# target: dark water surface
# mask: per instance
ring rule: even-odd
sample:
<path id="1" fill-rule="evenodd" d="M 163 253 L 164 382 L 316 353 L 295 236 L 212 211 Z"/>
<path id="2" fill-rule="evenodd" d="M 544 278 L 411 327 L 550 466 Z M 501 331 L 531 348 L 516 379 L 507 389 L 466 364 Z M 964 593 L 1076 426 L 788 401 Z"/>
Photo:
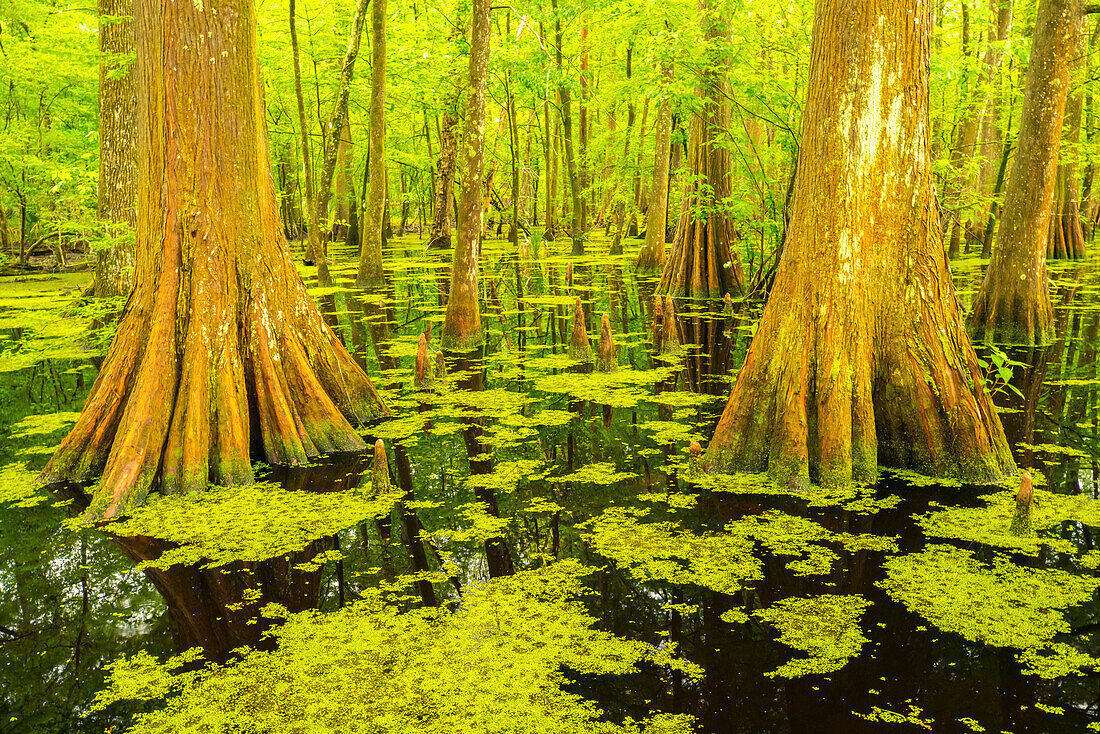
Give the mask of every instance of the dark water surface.
<path id="1" fill-rule="evenodd" d="M 338 253 L 334 287 L 314 290 L 341 335 L 370 362 L 370 374 L 401 417 L 364 430 L 365 439 L 384 438 L 398 487 L 397 443 L 407 450 L 413 495 L 404 506 L 338 526 L 338 511 L 315 505 L 325 517 L 285 531 L 285 509 L 240 507 L 210 521 L 177 506 L 179 525 L 215 522 L 226 542 L 219 558 L 137 569 L 171 550 L 187 562 L 213 553 L 146 532 L 126 535 L 75 524 L 83 501 L 77 487 L 46 494 L 29 482 L 75 420 L 103 350 L 85 336 L 95 308 L 71 306 L 81 275 L 0 284 L 0 732 L 125 731 L 134 713 L 163 707 L 159 700 L 120 700 L 93 711 L 93 698 L 107 687 L 106 664 L 143 651 L 159 661 L 194 647 L 209 661 L 232 661 L 241 647 L 275 648 L 264 604 L 332 613 L 393 579 L 408 586 L 400 611 L 412 614 L 429 594 L 453 611 L 489 577 L 485 541 L 504 547 L 517 572 L 549 568 L 555 557 L 584 564 L 582 601 L 594 627 L 700 666 L 683 672 L 656 657 L 618 675 L 566 665 L 560 686 L 600 708 L 597 719 L 614 725 L 660 712 L 690 714 L 704 732 L 836 732 L 889 730 L 1064 732 L 1100 731 L 1100 607 L 1093 592 L 1062 604 L 1058 592 L 1073 580 L 1097 578 L 1093 532 L 1100 512 L 1084 501 L 1043 527 L 1027 547 L 1004 547 L 1005 526 L 997 512 L 975 513 L 961 537 L 929 537 L 912 517 L 958 507 L 983 508 L 1001 488 L 942 486 L 918 477 L 884 474 L 878 485 L 835 497 L 814 487 L 804 494 L 739 480 L 696 484 L 688 443 L 709 439 L 753 331 L 758 308 L 678 304 L 679 350 L 663 356 L 652 353 L 652 279 L 634 277 L 625 258 L 576 258 L 572 286 L 565 282 L 566 258 L 519 261 L 498 241 L 485 248 L 482 316 L 490 344 L 482 361 L 451 368 L 432 393 L 417 394 L 411 381 L 417 338 L 431 320 L 437 336 L 443 313 L 438 296 L 442 264 L 412 239 L 398 239 L 391 291 L 384 299 L 348 299 L 352 254 Z M 1061 495 L 1097 496 L 1099 280 L 1094 261 L 1053 266 L 1058 341 L 1046 350 L 981 352 L 993 375 L 1002 420 L 1020 468 L 1030 468 L 1042 486 L 1038 511 L 1055 513 Z M 326 457 L 307 468 L 260 470 L 260 479 L 300 497 L 353 497 L 370 483 L 370 455 Z M 598 342 L 600 313 L 610 314 L 619 367 L 609 376 L 581 371 L 563 355 L 576 295 L 588 302 L 590 336 Z M 899 594 L 904 557 L 944 547 L 965 550 L 979 572 L 921 581 L 927 588 Z M 809 654 L 777 640 L 785 629 L 790 641 L 805 632 L 817 671 L 794 677 L 770 673 Z M 1038 675 L 1020 658 L 1027 650 L 1046 656 L 1075 650 L 1077 666 Z M 785 622 L 768 615 L 799 599 L 836 603 L 821 619 L 795 606 Z M 980 262 L 953 264 L 963 302 L 979 283 Z M 492 467 L 487 484 L 499 508 L 500 521 L 476 501 L 487 495 L 468 480 Z M 406 541 L 421 526 L 428 577 L 416 584 L 417 559 Z M 1023 590 L 1020 603 L 982 592 L 997 579 Z M 1022 580 L 1049 568 L 1067 572 L 1027 588 Z M 772 535 L 753 535 L 750 523 L 767 511 Z M 1032 621 L 1054 619 L 1038 640 L 1026 634 Z M 234 556 L 235 541 L 248 537 L 250 554 Z M 855 650 L 837 651 L 842 633 L 855 639 Z M 383 343 L 378 323 L 389 320 L 391 337 Z M 278 550 L 267 559 L 255 547 Z"/>

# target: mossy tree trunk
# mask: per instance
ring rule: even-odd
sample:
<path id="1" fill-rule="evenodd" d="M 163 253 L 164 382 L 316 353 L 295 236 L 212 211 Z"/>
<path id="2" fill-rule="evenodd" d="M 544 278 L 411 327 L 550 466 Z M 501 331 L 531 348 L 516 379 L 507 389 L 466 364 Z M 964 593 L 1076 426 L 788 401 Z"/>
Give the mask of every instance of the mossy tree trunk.
<path id="1" fill-rule="evenodd" d="M 779 481 L 802 484 L 811 479 L 827 486 L 875 479 L 880 464 L 976 481 L 995 480 L 1013 468 L 1011 454 L 963 325 L 941 242 L 931 174 L 928 71 L 931 0 L 817 0 L 802 143 L 789 234 L 772 293 L 705 459 L 708 471 L 766 471 Z"/>
<path id="2" fill-rule="evenodd" d="M 92 294 L 96 297 L 124 296 L 128 294 L 132 286 L 135 255 L 133 241 L 129 234 L 135 223 L 136 169 L 134 125 L 135 95 L 132 68 L 120 74 L 123 64 L 119 57 L 134 52 L 134 36 L 132 16 L 132 0 L 99 0 L 98 11 L 102 19 L 106 15 L 110 20 L 101 20 L 99 31 L 100 52 L 104 56 L 99 73 L 99 128 L 100 152 L 97 215 L 102 222 L 127 224 L 126 232 L 112 232 L 112 244 L 97 252 Z"/>
<path id="3" fill-rule="evenodd" d="M 137 4 L 135 12 L 138 180 L 136 287 L 123 314 L 116 337 L 77 422 L 42 472 L 41 481 L 87 481 L 99 475 L 88 514 L 110 518 L 142 503 L 150 487 L 158 483 L 164 492 L 202 491 L 209 483 L 230 485 L 252 482 L 251 458 L 256 455 L 273 464 L 301 464 L 324 452 L 361 449 L 365 446 L 352 425 L 386 413 L 371 382 L 324 321 L 293 266 L 280 222 L 269 161 L 256 57 L 256 27 L 253 0 L 215 0 L 200 4 L 154 0 Z"/>
<path id="4" fill-rule="evenodd" d="M 1053 314 L 1049 295 L 1046 262 L 1049 221 L 1057 179 L 1058 159 L 1072 55 L 1076 46 L 1075 36 L 1081 13 L 1080 0 L 1040 0 L 1025 87 L 1017 151 L 1006 185 L 1003 213 L 991 259 L 981 287 L 974 300 L 968 325 L 973 339 L 991 342 L 1036 345 L 1049 344 L 1053 338 Z"/>
<path id="5" fill-rule="evenodd" d="M 441 340 L 444 349 L 453 352 L 466 352 L 476 349 L 483 341 L 478 296 L 478 263 L 483 225 L 482 180 L 484 165 L 484 138 L 486 97 L 491 35 L 489 0 L 473 0 L 469 74 L 469 96 L 466 109 L 466 125 L 463 136 L 464 176 L 458 219 L 457 238 L 452 261 L 450 288 Z"/>
<path id="6" fill-rule="evenodd" d="M 386 0 L 370 0 L 373 4 L 371 21 L 372 33 L 372 71 L 370 105 L 369 159 L 369 183 L 360 239 L 360 253 L 356 285 L 360 288 L 376 289 L 385 285 L 382 259 L 383 229 L 388 196 L 384 157 L 386 54 Z"/>
<path id="7" fill-rule="evenodd" d="M 675 238 L 656 292 L 673 296 L 722 298 L 727 292 L 740 296 L 743 288 L 732 265 L 732 247 L 737 238 L 735 225 L 727 207 L 730 194 L 730 165 L 728 148 L 719 139 L 729 128 L 728 90 L 724 72 L 724 43 L 728 35 L 728 25 L 723 16 L 724 10 L 713 6 L 711 0 L 701 0 L 699 11 L 703 18 L 709 58 L 696 86 L 697 108 L 693 115 L 689 139 L 689 162 L 691 177 L 685 186 Z"/>

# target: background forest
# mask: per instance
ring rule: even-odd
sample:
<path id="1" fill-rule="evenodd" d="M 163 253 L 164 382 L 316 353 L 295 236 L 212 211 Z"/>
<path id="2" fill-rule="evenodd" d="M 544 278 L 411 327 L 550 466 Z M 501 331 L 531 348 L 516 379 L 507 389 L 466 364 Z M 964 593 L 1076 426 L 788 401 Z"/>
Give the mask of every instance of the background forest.
<path id="1" fill-rule="evenodd" d="M 524 238 L 537 243 L 548 225 L 568 235 L 573 177 L 579 185 L 588 229 L 615 230 L 618 208 L 625 207 L 626 235 L 644 232 L 662 104 L 670 111 L 669 227 L 674 227 L 685 176 L 690 114 L 700 102 L 694 92 L 700 74 L 712 69 L 725 74 L 732 119 L 719 138 L 732 156 L 731 196 L 711 205 L 729 211 L 740 233 L 738 253 L 749 283 L 759 283 L 774 266 L 774 253 L 784 231 L 801 128 L 813 17 L 813 2 L 739 4 L 729 18 L 729 37 L 704 42 L 696 3 L 562 3 L 507 7 L 494 11 L 486 126 L 485 195 L 489 233 L 507 237 L 515 219 Z M 100 56 L 95 9 L 13 2 L 4 8 L 4 113 L 0 247 L 12 263 L 61 248 L 64 252 L 102 249 L 113 237 L 97 220 L 98 122 L 97 83 L 101 59 L 118 76 L 133 60 L 125 54 Z M 931 77 L 931 117 L 937 188 L 944 214 L 945 243 L 970 251 L 988 240 L 985 215 L 997 192 L 1001 159 L 1018 133 L 1021 90 L 1036 13 L 1034 2 L 1016 2 L 1007 24 L 994 3 L 936 2 Z M 385 165 L 388 230 L 430 235 L 441 140 L 461 118 L 468 44 L 462 29 L 470 9 L 459 4 L 391 5 L 386 16 Z M 287 4 L 259 5 L 259 43 L 272 162 L 287 232 L 294 240 L 304 237 L 306 188 Z M 305 116 L 313 179 L 319 177 L 349 29 L 354 4 L 302 2 L 296 10 Z M 368 152 L 371 56 L 362 52 L 351 87 L 348 124 L 336 169 L 328 223 L 340 226 L 363 201 Z M 1090 76 L 1097 36 L 1090 24 L 1088 49 L 1077 58 L 1061 160 L 1080 187 L 1082 220 L 1090 223 L 1097 209 L 1091 190 L 1097 121 Z M 562 131 L 570 126 L 575 163 L 568 166 Z M 558 101 L 565 90 L 570 109 Z"/>

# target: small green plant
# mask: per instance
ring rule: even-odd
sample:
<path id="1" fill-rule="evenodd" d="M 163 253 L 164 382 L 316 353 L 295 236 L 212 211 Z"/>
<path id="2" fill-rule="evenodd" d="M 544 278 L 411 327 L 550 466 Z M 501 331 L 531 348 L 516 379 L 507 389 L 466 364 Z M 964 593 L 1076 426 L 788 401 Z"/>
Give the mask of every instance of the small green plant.
<path id="1" fill-rule="evenodd" d="M 986 388 L 992 396 L 1008 390 L 1012 392 L 1022 399 L 1025 399 L 1023 393 L 1011 383 L 1014 368 L 1022 367 L 1027 368 L 1027 364 L 1013 360 L 1001 350 L 993 345 L 989 345 L 989 360 L 978 356 L 977 360 L 984 372 L 984 380 Z"/>

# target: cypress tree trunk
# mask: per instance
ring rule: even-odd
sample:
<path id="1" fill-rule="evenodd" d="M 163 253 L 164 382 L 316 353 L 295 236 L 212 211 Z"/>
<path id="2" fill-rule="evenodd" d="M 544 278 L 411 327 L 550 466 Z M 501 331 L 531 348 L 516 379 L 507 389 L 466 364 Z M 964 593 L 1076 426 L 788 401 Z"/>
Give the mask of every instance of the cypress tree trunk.
<path id="1" fill-rule="evenodd" d="M 978 481 L 995 480 L 1014 467 L 998 416 L 981 382 L 981 371 L 963 326 L 941 242 L 931 172 L 928 69 L 931 10 L 929 0 L 818 0 L 793 212 L 784 253 L 765 311 L 705 458 L 708 471 L 766 471 L 779 481 L 803 485 L 809 478 L 828 486 L 875 479 L 878 464 L 913 468 L 929 474 Z"/>
<path id="2" fill-rule="evenodd" d="M 731 246 L 738 236 L 731 216 L 725 210 L 725 200 L 730 194 L 728 148 L 717 139 L 729 129 L 729 108 L 725 101 L 728 95 L 722 64 L 721 45 L 728 35 L 728 26 L 723 18 L 723 11 L 713 7 L 710 0 L 701 0 L 700 7 L 711 57 L 701 75 L 695 91 L 701 103 L 693 115 L 689 141 L 691 178 L 685 187 L 675 238 L 656 293 L 680 297 L 722 298 L 726 292 L 741 295 L 743 286 L 732 264 Z"/>
<path id="3" fill-rule="evenodd" d="M 372 11 L 372 72 L 370 106 L 369 159 L 369 180 L 366 206 L 363 217 L 360 241 L 360 255 L 356 285 L 360 288 L 380 288 L 384 283 L 382 259 L 383 230 L 388 195 L 384 161 L 385 121 L 384 117 L 386 48 L 386 0 L 371 0 L 373 4 Z"/>
<path id="4" fill-rule="evenodd" d="M 136 165 L 134 142 L 135 93 L 132 68 L 118 76 L 118 59 L 109 59 L 101 63 L 99 77 L 99 119 L 100 153 L 97 213 L 100 220 L 110 223 L 124 223 L 131 228 L 135 225 Z M 128 294 L 133 284 L 134 244 L 128 236 L 120 236 L 108 248 L 98 251 L 92 293 L 94 297 L 120 296 Z M 98 9 L 100 16 L 115 16 L 117 20 L 99 23 L 100 54 L 129 54 L 134 48 L 132 0 L 99 0 Z"/>
<path id="5" fill-rule="evenodd" d="M 371 382 L 324 321 L 293 266 L 279 219 L 269 161 L 256 55 L 256 30 L 253 0 L 208 0 L 203 4 L 153 0 L 135 5 L 138 185 L 136 286 L 123 314 L 116 337 L 77 422 L 41 474 L 40 481 L 86 481 L 102 473 L 88 510 L 91 517 L 112 517 L 142 503 L 150 487 L 159 482 L 163 492 L 201 491 L 210 483 L 229 485 L 252 482 L 251 456 L 257 455 L 274 464 L 301 464 L 322 453 L 365 448 L 352 423 L 387 414 Z"/>
<path id="6" fill-rule="evenodd" d="M 1057 165 L 1068 84 L 1070 80 L 1070 58 L 1076 46 L 1075 35 L 1081 11 L 1080 0 L 1040 0 L 1025 88 L 1018 148 L 1006 186 L 1003 213 L 990 263 L 979 292 L 975 297 L 968 325 L 974 340 L 1031 345 L 1045 345 L 1053 340 L 1053 314 L 1048 289 L 1046 258 L 1049 222 L 1057 176 Z"/>
<path id="7" fill-rule="evenodd" d="M 463 137 L 463 150 L 465 154 L 464 176 L 458 219 L 458 235 L 452 262 L 450 288 L 441 340 L 443 349 L 454 352 L 467 352 L 476 349 L 483 342 L 478 297 L 478 262 L 482 229 L 482 178 L 484 163 L 484 136 L 487 81 L 491 34 L 489 0 L 473 0 L 469 76 L 469 96 L 466 109 L 466 126 Z"/>

